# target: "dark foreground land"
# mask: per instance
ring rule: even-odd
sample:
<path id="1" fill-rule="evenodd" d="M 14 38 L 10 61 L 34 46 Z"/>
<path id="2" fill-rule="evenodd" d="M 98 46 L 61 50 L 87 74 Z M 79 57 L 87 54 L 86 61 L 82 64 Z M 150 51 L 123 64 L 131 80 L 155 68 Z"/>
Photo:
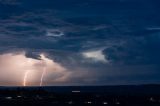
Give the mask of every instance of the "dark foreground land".
<path id="1" fill-rule="evenodd" d="M 95 87 L 97 86 L 83 87 L 84 86 L 78 87 L 29 87 L 0 87 L 0 106 L 72 106 L 70 105 L 77 106 L 160 106 L 160 85 L 143 85 L 141 86 L 103 86 Z"/>

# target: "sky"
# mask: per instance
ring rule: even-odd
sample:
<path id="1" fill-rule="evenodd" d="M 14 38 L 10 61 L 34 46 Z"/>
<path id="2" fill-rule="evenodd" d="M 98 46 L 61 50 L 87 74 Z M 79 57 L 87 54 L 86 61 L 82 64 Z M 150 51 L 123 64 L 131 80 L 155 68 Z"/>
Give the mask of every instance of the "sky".
<path id="1" fill-rule="evenodd" d="M 160 84 L 160 13 L 159 0 L 0 0 L 0 86 L 60 86 L 105 85 L 116 85 L 149 84 Z"/>

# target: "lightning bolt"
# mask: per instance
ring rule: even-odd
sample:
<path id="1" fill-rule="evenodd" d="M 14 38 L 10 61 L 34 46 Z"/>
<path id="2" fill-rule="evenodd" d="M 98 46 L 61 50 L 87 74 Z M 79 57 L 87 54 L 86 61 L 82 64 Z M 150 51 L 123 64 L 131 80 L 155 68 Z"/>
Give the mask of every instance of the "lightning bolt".
<path id="1" fill-rule="evenodd" d="M 44 67 L 43 70 L 40 82 L 40 86 L 44 85 L 43 84 L 43 81 L 46 70 L 46 67 Z"/>
<path id="2" fill-rule="evenodd" d="M 26 70 L 23 81 L 23 86 L 26 86 L 27 78 L 30 71 L 29 69 L 27 72 Z"/>

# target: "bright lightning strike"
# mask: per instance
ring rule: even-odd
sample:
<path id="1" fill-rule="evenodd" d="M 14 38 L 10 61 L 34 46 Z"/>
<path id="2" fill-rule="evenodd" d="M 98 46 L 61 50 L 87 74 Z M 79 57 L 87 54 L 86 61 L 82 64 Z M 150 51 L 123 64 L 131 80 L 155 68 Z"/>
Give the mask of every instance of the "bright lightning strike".
<path id="1" fill-rule="evenodd" d="M 26 86 L 27 78 L 30 71 L 29 69 L 27 72 L 26 70 L 23 81 L 23 86 Z"/>
<path id="2" fill-rule="evenodd" d="M 43 69 L 43 70 L 40 82 L 40 86 L 42 86 L 44 77 L 46 70 L 45 66 Z"/>

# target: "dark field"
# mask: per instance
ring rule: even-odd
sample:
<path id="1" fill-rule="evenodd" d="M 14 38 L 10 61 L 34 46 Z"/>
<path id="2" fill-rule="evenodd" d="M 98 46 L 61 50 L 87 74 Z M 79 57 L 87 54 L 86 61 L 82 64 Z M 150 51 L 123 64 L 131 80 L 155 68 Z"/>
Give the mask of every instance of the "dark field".
<path id="1" fill-rule="evenodd" d="M 18 105 L 25 106 L 37 106 L 35 105 L 44 106 L 66 106 L 70 105 L 79 106 L 86 106 L 84 105 L 91 106 L 99 106 L 103 105 L 110 106 L 160 106 L 160 86 L 158 85 L 146 85 L 142 86 L 103 86 L 95 87 L 97 86 L 87 87 L 58 87 L 25 87 L 27 88 L 19 87 L 1 87 L 0 90 L 0 106 L 20 106 Z"/>

